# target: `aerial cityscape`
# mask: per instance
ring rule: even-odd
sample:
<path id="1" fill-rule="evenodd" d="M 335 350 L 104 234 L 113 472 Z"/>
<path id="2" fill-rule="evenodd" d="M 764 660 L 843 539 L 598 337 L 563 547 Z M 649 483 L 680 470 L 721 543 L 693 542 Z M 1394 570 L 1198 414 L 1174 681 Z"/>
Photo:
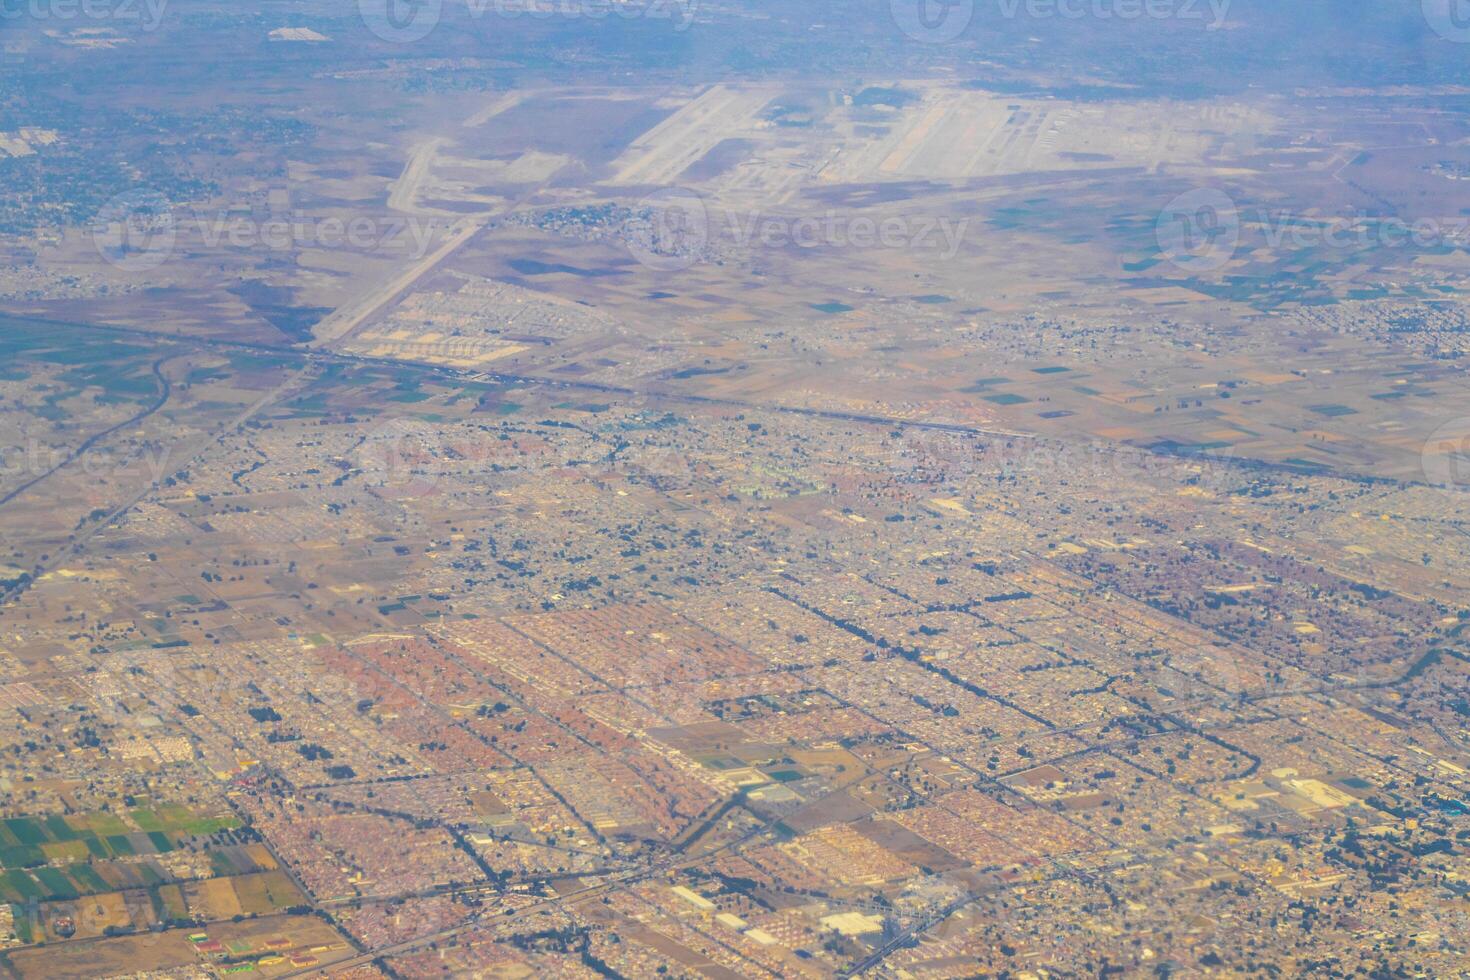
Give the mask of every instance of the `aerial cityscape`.
<path id="1" fill-rule="evenodd" d="M 0 978 L 673 978 L 1468 977 L 1470 968 L 1470 7 L 1442 0 L 0 0 Z"/>

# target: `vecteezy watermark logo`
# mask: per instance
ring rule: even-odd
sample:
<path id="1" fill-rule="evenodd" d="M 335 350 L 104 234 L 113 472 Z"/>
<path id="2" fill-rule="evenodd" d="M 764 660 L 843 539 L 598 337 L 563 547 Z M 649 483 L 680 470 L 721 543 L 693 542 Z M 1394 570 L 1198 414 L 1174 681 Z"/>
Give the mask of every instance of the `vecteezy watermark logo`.
<path id="1" fill-rule="evenodd" d="M 372 428 L 357 447 L 353 461 L 369 486 L 383 490 L 396 496 L 424 496 L 436 491 L 448 453 L 437 430 L 428 424 L 413 419 L 392 419 Z"/>
<path id="2" fill-rule="evenodd" d="M 530 18 L 541 20 L 556 18 L 571 20 L 597 21 L 613 16 L 627 20 L 643 18 L 668 20 L 676 32 L 684 32 L 694 23 L 698 0 L 466 0 L 466 11 L 473 21 L 489 15 L 504 19 Z M 359 13 L 364 23 L 373 34 L 390 43 L 410 43 L 427 37 L 437 26 L 443 13 L 442 0 L 358 0 Z"/>
<path id="3" fill-rule="evenodd" d="M 1222 191 L 1208 188 L 1200 188 L 1184 193 L 1171 200 L 1159 214 L 1156 225 L 1156 239 L 1160 252 L 1165 259 L 1186 272 L 1197 273 L 1215 271 L 1233 259 L 1240 237 L 1239 214 L 1232 199 Z"/>
<path id="4" fill-rule="evenodd" d="M 81 474 L 93 485 L 108 484 L 120 479 L 125 480 L 141 475 L 155 484 L 164 479 L 169 469 L 171 450 L 167 444 L 138 444 L 130 447 L 94 446 L 75 454 L 67 447 L 54 445 L 34 434 L 23 433 L 22 438 L 9 445 L 0 445 L 0 477 L 7 483 L 34 483 L 65 467 Z"/>
<path id="5" fill-rule="evenodd" d="M 832 210 L 814 214 L 794 215 L 725 211 L 723 223 L 714 222 L 699 194 L 678 187 L 650 194 L 631 209 L 620 230 L 625 243 L 638 262 L 662 271 L 678 271 L 734 249 L 742 253 L 787 249 L 887 249 L 934 253 L 942 262 L 954 258 L 964 242 L 970 219 L 937 215 L 890 215 L 881 218 Z"/>
<path id="6" fill-rule="evenodd" d="M 1054 19 L 1073 20 L 1091 19 L 1105 21 L 1133 22 L 1146 19 L 1152 20 L 1204 21 L 1208 18 L 1207 29 L 1213 31 L 1224 27 L 1232 0 L 997 0 L 1002 18 L 1013 20 L 1021 16 L 1034 20 Z"/>
<path id="7" fill-rule="evenodd" d="M 970 475 L 1029 481 L 1050 486 L 1094 487 L 1123 485 L 1167 493 L 1202 493 L 1212 497 L 1228 495 L 1249 481 L 1246 471 L 1235 461 L 1233 448 L 1226 446 L 1197 451 L 1168 452 L 1123 446 L 1099 441 L 1082 443 L 1037 439 L 1018 439 L 990 445 L 978 468 L 969 471 Z"/>
<path id="8" fill-rule="evenodd" d="M 139 190 L 114 197 L 98 214 L 91 225 L 92 239 L 99 253 L 111 264 L 129 273 L 155 270 L 172 256 L 182 238 L 193 248 L 248 251 L 345 250 L 421 259 L 434 241 L 455 228 L 452 221 L 411 216 L 313 216 L 302 210 L 277 211 L 258 217 L 232 209 L 221 209 L 211 213 L 177 211 L 158 193 Z"/>
<path id="9" fill-rule="evenodd" d="M 298 249 L 348 249 L 356 251 L 396 254 L 416 260 L 425 256 L 433 239 L 453 228 L 450 222 L 432 218 L 358 215 L 347 219 L 335 216 L 313 217 L 301 211 L 274 214 L 261 219 L 220 211 L 212 215 L 194 214 L 178 220 L 179 229 L 193 233 L 200 245 L 210 249 L 225 247 L 244 250 L 288 251 Z"/>
<path id="10" fill-rule="evenodd" d="M 954 41 L 964 33 L 973 18 L 975 6 L 974 0 L 890 0 L 889 4 L 892 20 L 907 37 L 922 43 L 938 44 Z"/>
<path id="11" fill-rule="evenodd" d="M 1423 15 L 1433 31 L 1446 40 L 1456 43 L 1470 43 L 1470 0 L 1422 0 Z"/>
<path id="12" fill-rule="evenodd" d="M 953 219 L 947 216 L 905 216 L 891 215 L 880 220 L 867 215 L 853 215 L 830 210 L 819 214 L 792 217 L 756 214 L 739 215 L 732 212 L 727 215 L 731 240 L 741 249 L 794 247 L 804 249 L 837 248 L 910 250 L 936 252 L 941 260 L 953 259 L 962 244 L 970 218 Z"/>
<path id="13" fill-rule="evenodd" d="M 623 230 L 628 249 L 640 263 L 659 271 L 683 271 L 698 262 L 709 245 L 709 216 L 703 198 L 695 192 L 682 188 L 669 188 L 655 192 L 639 201 Z"/>
<path id="14" fill-rule="evenodd" d="M 442 13 L 442 0 L 358 0 L 359 13 L 363 22 L 371 32 L 382 40 L 392 43 L 410 43 L 421 40 L 428 36 L 438 24 Z"/>
<path id="15" fill-rule="evenodd" d="M 153 32 L 160 25 L 169 0 L 0 0 L 0 23 L 18 20 L 72 22 L 80 20 L 128 25 L 138 24 L 144 32 Z"/>
<path id="16" fill-rule="evenodd" d="M 1421 249 L 1452 248 L 1464 249 L 1470 245 L 1470 218 L 1420 218 L 1410 221 L 1396 217 L 1384 218 L 1365 214 L 1319 217 L 1307 217 L 1284 212 L 1242 215 L 1242 224 L 1258 228 L 1266 245 L 1273 249 L 1285 247 L 1303 249 L 1323 247 L 1342 250 L 1359 250 L 1412 247 Z"/>
<path id="17" fill-rule="evenodd" d="M 1390 249 L 1470 252 L 1470 217 L 1404 219 L 1364 213 L 1335 215 L 1302 214 L 1285 211 L 1248 210 L 1239 212 L 1229 197 L 1213 189 L 1198 189 L 1176 197 L 1160 213 L 1157 224 L 1157 241 L 1161 258 L 1190 273 L 1209 272 L 1226 265 L 1237 254 L 1242 237 L 1248 232 L 1253 242 L 1276 254 L 1286 250 L 1329 250 L 1366 255 Z"/>
<path id="18" fill-rule="evenodd" d="M 1470 417 L 1463 417 L 1451 421 L 1437 428 L 1426 441 L 1421 453 L 1421 466 L 1426 482 L 1437 487 L 1456 490 L 1470 490 Z"/>
<path id="19" fill-rule="evenodd" d="M 465 0 L 470 17 L 478 18 L 488 13 L 505 18 L 516 18 L 525 16 L 536 19 L 600 20 L 613 15 L 626 20 L 639 19 L 667 19 L 677 33 L 687 30 L 694 22 L 699 0 Z"/>
<path id="20" fill-rule="evenodd" d="M 143 272 L 158 268 L 172 256 L 177 234 L 176 220 L 168 201 L 159 193 L 148 191 L 132 191 L 118 195 L 109 200 L 94 218 L 91 227 L 92 240 L 100 255 L 109 263 L 126 272 Z"/>

